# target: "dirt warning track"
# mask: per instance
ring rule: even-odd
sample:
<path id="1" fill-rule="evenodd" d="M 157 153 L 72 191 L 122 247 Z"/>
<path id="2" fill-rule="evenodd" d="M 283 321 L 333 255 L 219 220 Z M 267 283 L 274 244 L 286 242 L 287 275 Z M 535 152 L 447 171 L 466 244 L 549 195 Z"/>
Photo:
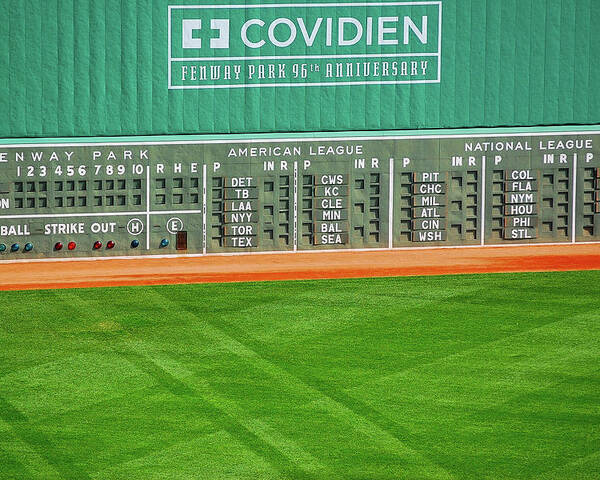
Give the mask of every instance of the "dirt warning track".
<path id="1" fill-rule="evenodd" d="M 579 245 L 424 249 L 413 250 L 334 252 L 224 256 L 87 260 L 82 261 L 9 263 L 0 265 L 0 290 L 8 290 L 166 284 L 336 278 L 424 275 L 502 272 L 587 270 L 600 269 L 600 244 Z"/>

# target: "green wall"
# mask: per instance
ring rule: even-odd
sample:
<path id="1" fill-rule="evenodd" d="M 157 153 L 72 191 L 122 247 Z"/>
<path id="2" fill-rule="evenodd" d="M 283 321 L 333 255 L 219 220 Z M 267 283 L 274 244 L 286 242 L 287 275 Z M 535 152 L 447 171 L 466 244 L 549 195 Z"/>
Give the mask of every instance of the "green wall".
<path id="1" fill-rule="evenodd" d="M 589 0 L 443 0 L 441 83 L 416 84 L 172 90 L 168 90 L 168 4 L 196 4 L 200 1 L 168 0 L 43 0 L 3 1 L 0 27 L 0 137 L 28 137 L 301 131 L 402 129 L 521 125 L 585 124 L 600 123 L 600 29 L 600 1 Z M 349 17 L 356 7 L 341 7 Z M 282 17 L 290 14 L 290 9 L 282 9 Z"/>

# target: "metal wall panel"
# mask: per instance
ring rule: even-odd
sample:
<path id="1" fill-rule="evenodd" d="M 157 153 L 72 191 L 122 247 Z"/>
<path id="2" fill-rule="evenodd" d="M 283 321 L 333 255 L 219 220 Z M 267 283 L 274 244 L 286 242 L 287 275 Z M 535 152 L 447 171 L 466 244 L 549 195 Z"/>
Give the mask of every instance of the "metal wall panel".
<path id="1" fill-rule="evenodd" d="M 402 129 L 516 125 L 588 124 L 600 122 L 600 61 L 600 1 L 588 0 L 442 0 L 441 82 L 437 83 L 300 86 L 269 88 L 169 89 L 168 69 L 169 5 L 198 4 L 198 0 L 97 0 L 93 2 L 69 0 L 29 0 L 3 2 L 3 20 L 0 25 L 0 137 L 35 137 L 207 133 Z M 335 7 L 335 16 L 341 16 L 388 15 L 391 6 L 369 1 L 369 7 Z M 282 7 L 269 14 L 293 18 L 303 15 L 332 15 L 325 7 Z M 420 7 L 412 6 L 399 11 L 421 17 Z M 238 15 L 232 9 L 213 10 L 221 16 Z M 258 15 L 257 9 L 248 8 L 246 16 Z M 435 36 L 438 28 L 430 24 L 430 35 Z M 274 53 L 266 46 L 257 52 Z M 209 5 L 234 3 L 220 0 Z M 262 3 L 245 2 L 248 7 Z M 352 54 L 362 51 L 357 45 Z"/>

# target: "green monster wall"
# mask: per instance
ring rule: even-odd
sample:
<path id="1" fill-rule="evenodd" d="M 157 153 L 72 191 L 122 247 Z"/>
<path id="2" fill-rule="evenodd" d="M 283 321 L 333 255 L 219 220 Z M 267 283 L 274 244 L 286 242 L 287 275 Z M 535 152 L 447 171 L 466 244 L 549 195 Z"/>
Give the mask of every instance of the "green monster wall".
<path id="1" fill-rule="evenodd" d="M 275 9 L 268 4 L 248 2 L 243 9 L 202 9 L 203 28 L 192 34 L 207 49 L 211 37 L 205 37 L 210 18 L 231 18 L 232 36 L 242 20 L 258 17 L 266 22 L 263 29 L 255 24 L 249 29 L 251 41 L 257 42 L 275 17 L 302 18 L 312 27 L 318 17 L 332 17 L 335 30 L 339 16 L 357 18 L 365 32 L 361 41 L 350 47 L 337 45 L 335 31 L 333 45 L 326 44 L 323 22 L 312 47 L 303 44 L 300 32 L 290 46 L 276 48 L 268 42 L 257 50 L 232 43 L 229 53 L 220 50 L 196 52 L 192 55 L 250 57 L 240 64 L 245 68 L 262 56 L 283 56 L 290 76 L 295 57 L 319 54 L 359 59 L 366 54 L 382 54 L 381 58 L 430 59 L 430 72 L 422 78 L 433 83 L 417 83 L 418 76 L 405 76 L 402 83 L 367 82 L 350 85 L 341 80 L 324 78 L 326 58 L 305 63 L 312 78 L 262 86 L 174 89 L 181 65 L 171 65 L 177 72 L 169 82 L 169 41 L 180 42 L 181 20 L 201 10 L 169 10 L 169 6 L 202 4 L 197 0 L 97 0 L 93 2 L 70 0 L 3 1 L 0 40 L 0 137 L 34 137 L 217 133 L 450 128 L 479 126 L 591 124 L 600 122 L 600 29 L 600 1 L 592 0 L 443 0 L 427 6 L 392 5 L 388 2 L 357 2 L 354 6 L 330 8 L 313 1 Z M 387 16 L 412 17 L 416 29 L 408 31 L 410 41 L 405 45 L 406 24 L 397 24 L 398 46 L 366 44 L 366 19 Z M 436 52 L 441 38 L 441 64 L 438 77 L 437 57 L 412 57 L 413 53 Z M 427 42 L 419 41 L 417 31 L 423 34 L 422 17 L 429 15 Z M 280 24 L 274 35 L 285 40 L 288 26 Z M 203 6 L 234 4 L 220 0 Z M 316 80 L 327 85 L 304 85 Z M 174 19 L 169 39 L 169 18 Z M 345 34 L 353 38 L 351 24 Z M 173 45 L 170 54 L 182 50 Z M 438 2 L 442 13 L 438 23 Z M 381 38 L 394 38 L 393 32 Z"/>

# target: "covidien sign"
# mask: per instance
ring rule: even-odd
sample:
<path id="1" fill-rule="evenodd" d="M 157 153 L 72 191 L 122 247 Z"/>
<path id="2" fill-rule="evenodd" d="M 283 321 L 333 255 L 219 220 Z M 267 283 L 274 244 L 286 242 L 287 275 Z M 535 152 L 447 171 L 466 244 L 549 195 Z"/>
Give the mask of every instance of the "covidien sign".
<path id="1" fill-rule="evenodd" d="M 441 76 L 442 1 L 418 2 L 389 2 L 321 4 L 198 5 L 169 6 L 168 26 L 169 54 L 169 89 L 230 88 L 266 87 L 430 83 L 439 83 Z"/>

